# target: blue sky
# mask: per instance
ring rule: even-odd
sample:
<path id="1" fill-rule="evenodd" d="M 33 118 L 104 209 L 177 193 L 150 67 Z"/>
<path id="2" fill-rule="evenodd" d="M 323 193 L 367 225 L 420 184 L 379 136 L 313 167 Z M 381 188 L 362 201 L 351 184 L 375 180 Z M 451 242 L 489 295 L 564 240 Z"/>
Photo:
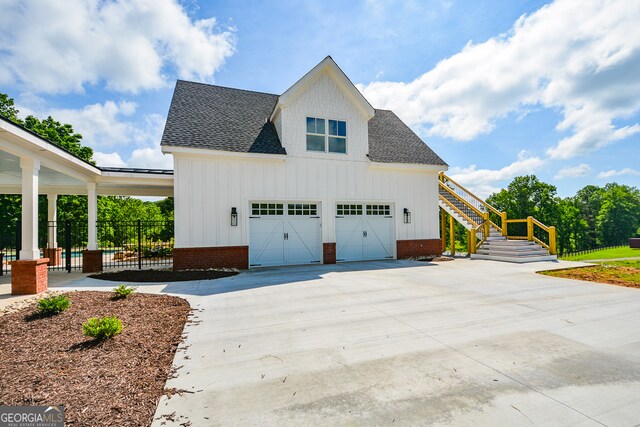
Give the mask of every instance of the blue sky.
<path id="1" fill-rule="evenodd" d="M 598 0 L 570 1 L 342 1 L 219 1 L 133 0 L 128 2 L 68 0 L 64 2 L 0 0 L 0 90 L 14 97 L 21 111 L 72 123 L 94 149 L 99 164 L 106 166 L 171 167 L 170 157 L 160 155 L 158 145 L 176 78 L 280 94 L 327 55 L 331 55 L 375 107 L 392 109 L 452 166 L 449 173 L 484 196 L 506 185 L 514 176 L 531 173 L 557 186 L 560 195 L 567 197 L 586 184 L 602 185 L 612 181 L 638 186 L 640 175 L 640 3 Z"/>

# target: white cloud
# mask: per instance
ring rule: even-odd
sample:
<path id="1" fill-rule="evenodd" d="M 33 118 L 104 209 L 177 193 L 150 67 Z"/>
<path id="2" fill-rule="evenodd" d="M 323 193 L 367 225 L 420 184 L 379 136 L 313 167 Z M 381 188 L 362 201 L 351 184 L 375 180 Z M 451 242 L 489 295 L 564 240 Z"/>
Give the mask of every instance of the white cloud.
<path id="1" fill-rule="evenodd" d="M 629 175 L 636 176 L 640 176 L 640 170 L 637 170 L 629 168 L 625 168 L 621 170 L 611 170 L 604 172 L 602 172 L 598 174 L 598 178 L 603 179 L 604 179 L 616 176 Z"/>
<path id="2" fill-rule="evenodd" d="M 96 151 L 95 150 L 93 158 L 98 166 L 115 167 L 125 167 L 126 163 L 122 159 L 119 153 L 115 152 L 109 153 L 104 153 Z"/>
<path id="3" fill-rule="evenodd" d="M 489 169 L 477 169 L 477 165 L 471 165 L 465 168 L 457 167 L 450 168 L 449 175 L 454 181 L 459 183 L 480 197 L 485 198 L 494 193 L 500 191 L 500 187 L 495 187 L 497 183 L 508 180 L 520 175 L 528 175 L 539 169 L 545 164 L 544 160 L 530 154 L 523 150 L 519 153 L 518 160 L 500 169 L 495 170 Z"/>
<path id="4" fill-rule="evenodd" d="M 588 175 L 591 171 L 591 167 L 587 164 L 579 164 L 581 165 L 567 167 L 560 169 L 554 177 L 554 179 L 574 178 L 581 177 Z"/>
<path id="5" fill-rule="evenodd" d="M 411 82 L 376 82 L 358 86 L 375 106 L 393 109 L 412 126 L 421 127 L 428 134 L 468 141 L 494 129 L 496 119 L 540 105 L 559 110 L 563 116 L 557 130 L 572 133 L 546 152 L 551 158 L 568 158 L 596 150 L 640 131 L 639 124 L 618 127 L 613 123 L 617 119 L 630 117 L 640 110 L 640 31 L 640 2 L 623 2 L 612 0 L 558 0 L 528 16 L 522 16 L 509 32 L 478 44 L 470 42 L 458 53 L 442 61 L 431 70 Z"/>
<path id="6" fill-rule="evenodd" d="M 131 156 L 127 162 L 127 166 L 132 167 L 149 168 L 172 169 L 173 167 L 172 156 L 163 154 L 160 150 L 159 144 L 155 146 L 137 149 L 132 152 Z"/>
<path id="7" fill-rule="evenodd" d="M 164 169 L 174 169 L 171 155 L 165 155 L 161 152 L 159 142 L 150 146 L 136 149 L 132 151 L 125 162 L 120 153 L 116 152 L 107 153 L 99 152 L 94 152 L 94 158 L 98 166 L 113 167 L 126 167 L 141 168 Z"/>
<path id="8" fill-rule="evenodd" d="M 75 131 L 83 135 L 83 144 L 96 149 L 102 149 L 119 145 L 124 145 L 141 140 L 142 136 L 134 123 L 122 120 L 134 113 L 136 109 L 136 103 L 125 101 L 115 102 L 110 100 L 103 103 L 87 105 L 80 109 L 51 109 L 42 114 L 38 115 L 42 117 L 49 115 L 63 123 L 71 123 Z"/>
<path id="9" fill-rule="evenodd" d="M 0 85 L 19 82 L 30 91 L 47 93 L 82 92 L 85 86 L 104 82 L 109 89 L 132 92 L 165 86 L 167 70 L 175 69 L 180 78 L 211 81 L 214 74 L 234 51 L 235 45 L 234 29 L 219 30 L 215 19 L 191 20 L 178 0 L 134 0 L 130 1 L 64 0 L 3 0 L 0 22 Z"/>

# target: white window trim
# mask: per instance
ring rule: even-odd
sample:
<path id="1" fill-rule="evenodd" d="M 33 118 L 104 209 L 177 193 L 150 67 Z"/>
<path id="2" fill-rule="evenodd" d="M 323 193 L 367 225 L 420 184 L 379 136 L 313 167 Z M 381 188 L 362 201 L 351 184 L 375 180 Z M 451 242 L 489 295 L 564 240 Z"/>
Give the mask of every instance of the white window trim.
<path id="1" fill-rule="evenodd" d="M 305 133 L 305 146 L 306 152 L 311 153 L 320 153 L 340 155 L 347 155 L 349 152 L 349 132 L 350 126 L 347 120 L 329 117 L 320 117 L 316 115 L 311 114 L 307 114 L 304 121 Z M 325 134 L 310 133 L 306 131 L 306 118 L 321 119 L 325 121 Z M 314 150 L 308 150 L 306 138 L 307 135 L 318 136 L 324 136 L 324 151 Z M 329 120 L 344 122 L 346 127 L 346 135 L 345 137 L 334 135 L 329 135 Z M 330 137 L 345 138 L 345 153 L 329 151 L 329 143 L 328 138 Z"/>

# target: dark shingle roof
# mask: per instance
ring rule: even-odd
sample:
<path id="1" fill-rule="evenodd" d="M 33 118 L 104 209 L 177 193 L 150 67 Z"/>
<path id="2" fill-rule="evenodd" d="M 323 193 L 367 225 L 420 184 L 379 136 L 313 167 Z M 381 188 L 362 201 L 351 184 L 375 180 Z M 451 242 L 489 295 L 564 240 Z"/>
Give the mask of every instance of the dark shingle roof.
<path id="1" fill-rule="evenodd" d="M 237 152 L 276 154 L 287 154 L 281 144 L 274 126 L 271 122 L 266 121 L 272 112 L 278 100 L 278 95 L 243 90 L 178 80 L 171 104 L 161 143 L 164 146 L 175 146 Z M 375 110 L 375 116 L 368 122 L 369 134 L 369 159 L 374 162 L 440 165 L 447 164 L 434 152 L 405 124 L 393 112 L 386 110 Z"/>
<path id="2" fill-rule="evenodd" d="M 369 148 L 369 157 L 371 161 L 385 163 L 403 163 L 437 165 L 445 166 L 447 164 L 430 148 L 403 122 L 391 111 L 375 109 L 375 116 L 368 122 Z"/>
<path id="3" fill-rule="evenodd" d="M 268 119 L 278 99 L 278 95 L 269 94 L 178 80 L 176 85 L 161 143 L 165 146 L 176 146 L 238 152 L 277 154 L 287 154 L 281 144 L 274 126 Z"/>

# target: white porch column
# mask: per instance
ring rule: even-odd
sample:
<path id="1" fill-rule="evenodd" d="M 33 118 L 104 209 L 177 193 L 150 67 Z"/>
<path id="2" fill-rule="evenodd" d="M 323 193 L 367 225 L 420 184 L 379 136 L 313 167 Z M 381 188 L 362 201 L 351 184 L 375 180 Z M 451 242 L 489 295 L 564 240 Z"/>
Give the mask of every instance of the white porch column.
<path id="1" fill-rule="evenodd" d="M 88 197 L 88 250 L 97 250 L 97 187 L 96 183 L 91 182 L 87 183 Z"/>
<path id="2" fill-rule="evenodd" d="M 57 248 L 57 194 L 47 194 L 48 208 L 48 248 Z"/>
<path id="3" fill-rule="evenodd" d="M 36 260 L 40 259 L 40 251 L 38 247 L 38 204 L 39 174 L 40 164 L 39 160 L 28 158 L 21 158 L 20 161 L 22 177 L 22 212 L 21 217 L 22 223 L 21 227 L 22 241 L 22 247 L 20 251 L 20 260 Z"/>

